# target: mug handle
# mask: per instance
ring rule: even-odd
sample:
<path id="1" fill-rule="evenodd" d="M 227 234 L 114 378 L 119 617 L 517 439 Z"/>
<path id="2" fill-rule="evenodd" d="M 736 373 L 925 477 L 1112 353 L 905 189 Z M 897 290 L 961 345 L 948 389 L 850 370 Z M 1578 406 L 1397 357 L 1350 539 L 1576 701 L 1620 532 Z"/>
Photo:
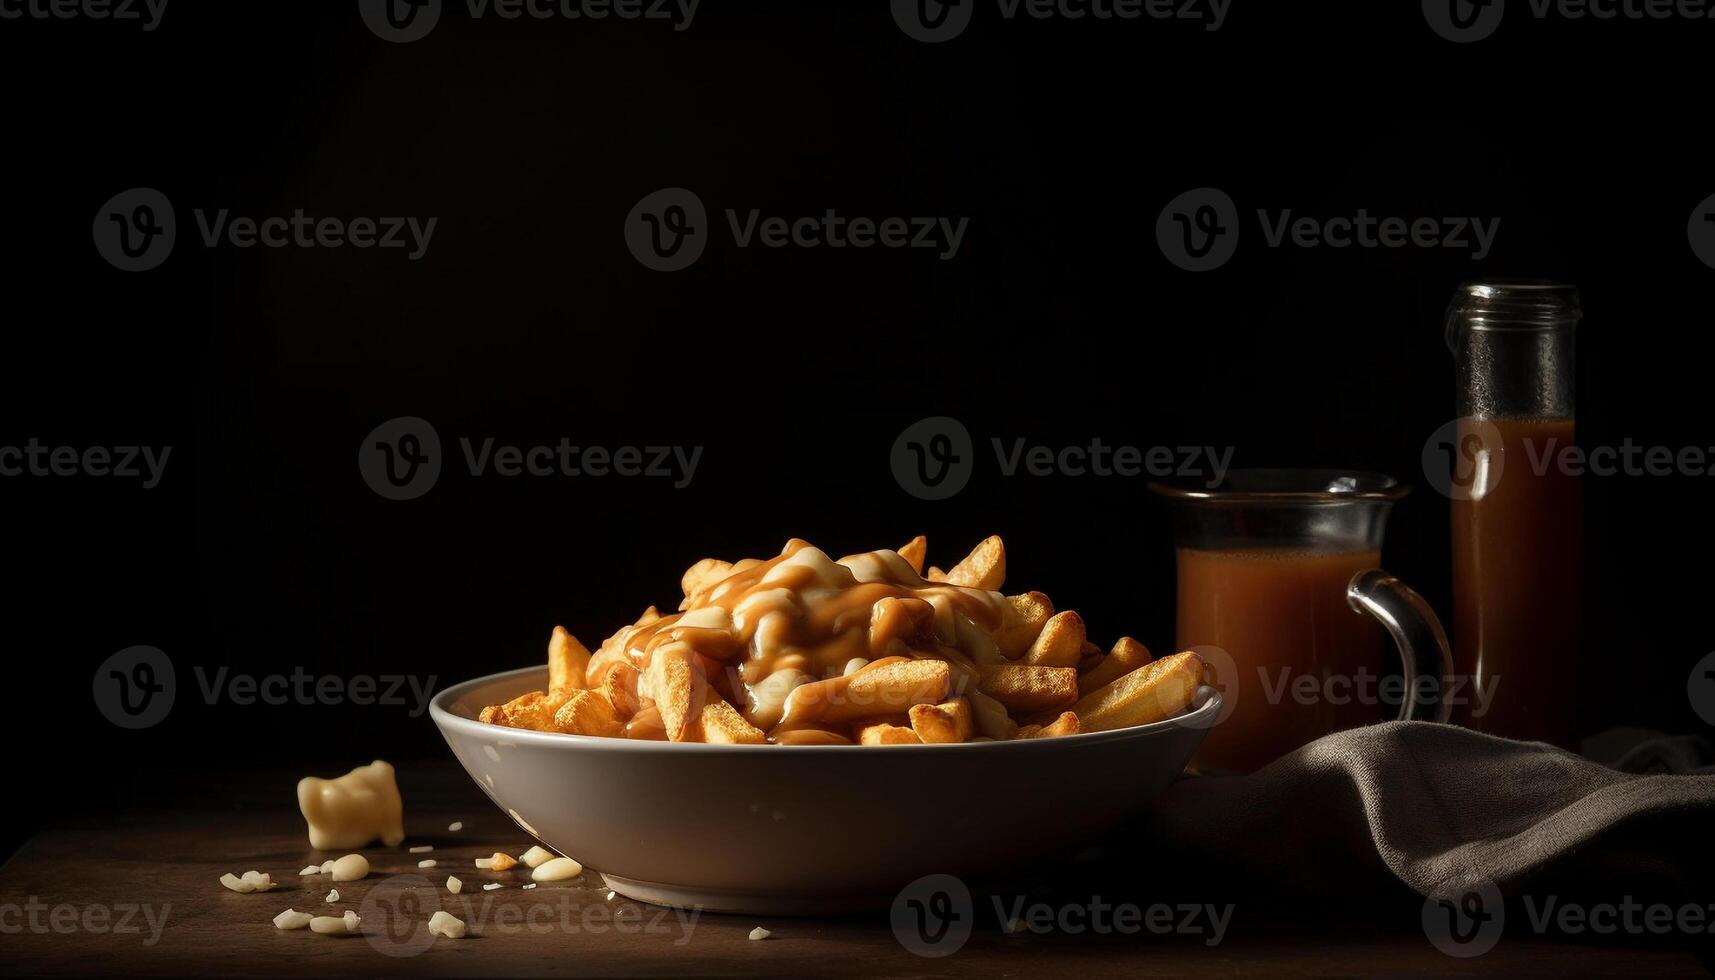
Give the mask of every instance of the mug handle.
<path id="1" fill-rule="evenodd" d="M 1401 655 L 1406 696 L 1402 701 L 1399 720 L 1448 721 L 1452 706 L 1445 701 L 1447 683 L 1453 669 L 1450 647 L 1441 623 L 1432 609 L 1424 599 L 1400 580 L 1382 569 L 1371 569 L 1356 574 L 1349 583 L 1346 592 L 1348 604 L 1355 610 L 1368 613 L 1380 621 L 1392 637 Z"/>

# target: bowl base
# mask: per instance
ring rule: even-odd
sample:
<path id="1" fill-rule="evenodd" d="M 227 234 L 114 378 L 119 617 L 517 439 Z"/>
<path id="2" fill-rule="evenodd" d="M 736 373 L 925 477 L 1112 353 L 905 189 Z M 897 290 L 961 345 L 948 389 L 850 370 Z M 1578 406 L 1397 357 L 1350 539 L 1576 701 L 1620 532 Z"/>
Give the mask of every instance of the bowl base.
<path id="1" fill-rule="evenodd" d="M 655 905 L 706 912 L 779 916 L 805 916 L 836 915 L 886 910 L 890 896 L 787 894 L 715 889 L 643 881 L 602 873 L 602 880 L 616 893 L 632 900 Z"/>

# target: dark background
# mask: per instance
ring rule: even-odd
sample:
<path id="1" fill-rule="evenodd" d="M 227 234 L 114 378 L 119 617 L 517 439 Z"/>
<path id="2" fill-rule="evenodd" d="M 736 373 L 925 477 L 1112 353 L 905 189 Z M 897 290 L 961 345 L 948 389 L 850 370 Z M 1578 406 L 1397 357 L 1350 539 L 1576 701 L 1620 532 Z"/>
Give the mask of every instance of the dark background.
<path id="1" fill-rule="evenodd" d="M 1453 381 L 1440 315 L 1457 282 L 1486 274 L 1566 277 L 1582 287 L 1587 315 L 1579 333 L 1581 442 L 1709 446 L 1710 271 L 1686 245 L 1687 217 L 1714 190 L 1700 96 L 1710 25 L 1535 21 L 1516 11 L 1491 40 L 1459 47 L 1431 34 L 1415 4 L 1285 4 L 1238 0 L 1218 33 L 1193 23 L 1001 21 L 986 4 L 963 37 L 935 46 L 906 38 L 881 3 L 703 4 L 687 32 L 659 22 L 473 21 L 455 4 L 427 39 L 398 46 L 372 36 L 349 5 L 216 5 L 177 0 L 157 30 L 86 20 L 0 20 L 9 201 L 0 444 L 173 446 L 163 484 L 84 478 L 3 478 L 14 780 L 36 793 L 9 815 L 7 843 L 66 804 L 104 807 L 169 786 L 220 791 L 213 773 L 238 765 L 331 775 L 369 759 L 446 760 L 430 720 L 403 707 L 204 705 L 192 672 L 433 675 L 438 686 L 539 659 L 557 621 L 593 645 L 649 602 L 676 603 L 678 573 L 700 556 L 769 556 L 796 534 L 837 555 L 930 536 L 932 561 L 947 566 L 988 532 L 1008 540 L 1010 582 L 1079 609 L 1103 643 L 1125 631 L 1158 648 L 1172 643 L 1172 559 L 1165 519 L 1138 479 L 1001 477 L 985 447 L 994 436 L 1049 445 L 1234 445 L 1237 465 L 1334 465 L 1387 471 L 1420 486 L 1392 522 L 1385 562 L 1448 613 L 1447 502 L 1422 482 L 1422 443 L 1452 413 Z M 1706 617 L 1709 477 L 1587 479 L 1591 638 L 1586 731 L 1622 724 L 1704 732 L 1684 693 L 1689 666 L 1712 648 Z M 918 251 L 734 248 L 724 231 L 689 271 L 657 274 L 632 259 L 620 230 L 637 199 L 667 185 L 694 189 L 712 213 L 969 216 L 965 245 L 951 262 Z M 658 480 L 468 477 L 455 453 L 459 436 L 516 443 L 703 445 L 696 481 L 679 491 Z M 427 256 L 411 263 L 397 250 L 203 247 L 191 210 L 438 217 Z M 1264 248 L 1255 209 L 1314 215 L 1501 216 L 1497 247 L 1482 263 L 1454 250 Z M 984 457 L 969 488 L 948 502 L 914 500 L 892 479 L 887 454 L 901 428 L 936 413 L 963 419 Z M 1227 190 L 1246 219 L 1237 257 L 1214 273 L 1186 274 L 1162 258 L 1153 224 L 1168 199 L 1199 185 Z M 166 722 L 140 733 L 115 729 L 91 705 L 95 665 L 134 643 L 162 647 L 178 667 L 178 702 Z M 361 481 L 354 457 L 371 428 L 409 414 L 434 423 L 449 457 L 436 489 L 411 502 L 384 501 Z M 91 218 L 109 197 L 138 185 L 162 190 L 178 209 L 179 245 L 157 270 L 120 273 L 91 246 Z"/>

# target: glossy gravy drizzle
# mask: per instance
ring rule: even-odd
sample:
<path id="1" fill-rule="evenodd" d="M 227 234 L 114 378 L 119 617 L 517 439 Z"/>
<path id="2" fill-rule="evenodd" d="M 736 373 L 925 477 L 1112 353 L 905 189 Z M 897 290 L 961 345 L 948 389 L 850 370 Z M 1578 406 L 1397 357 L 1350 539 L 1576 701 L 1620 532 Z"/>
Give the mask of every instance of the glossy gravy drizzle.
<path id="1" fill-rule="evenodd" d="M 686 598 L 680 612 L 619 630 L 590 662 L 588 679 L 593 686 L 618 661 L 646 670 L 654 652 L 670 644 L 685 643 L 695 654 L 712 687 L 741 709 L 749 721 L 767 732 L 777 726 L 786 696 L 795 686 L 847 673 L 865 662 L 887 656 L 935 655 L 960 666 L 993 661 L 996 655 L 991 635 L 1000 625 L 1007 604 L 1002 594 L 923 580 L 896 552 L 883 550 L 833 560 L 804 540 L 792 539 L 775 559 L 739 561 L 724 578 L 705 584 Z"/>

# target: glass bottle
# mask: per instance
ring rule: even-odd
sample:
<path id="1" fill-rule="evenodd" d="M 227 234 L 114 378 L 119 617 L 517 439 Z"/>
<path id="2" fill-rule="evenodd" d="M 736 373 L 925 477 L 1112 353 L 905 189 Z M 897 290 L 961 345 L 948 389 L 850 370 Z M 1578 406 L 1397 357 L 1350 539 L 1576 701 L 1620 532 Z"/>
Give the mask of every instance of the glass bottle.
<path id="1" fill-rule="evenodd" d="M 1563 454 L 1574 445 L 1574 329 L 1581 316 L 1579 293 L 1571 284 L 1537 281 L 1485 281 L 1462 284 L 1447 310 L 1446 340 L 1455 360 L 1458 414 L 1451 431 L 1452 564 L 1456 690 L 1450 692 L 1454 720 L 1491 734 L 1576 747 L 1582 650 L 1583 554 L 1582 497 L 1576 472 L 1563 464 Z"/>

